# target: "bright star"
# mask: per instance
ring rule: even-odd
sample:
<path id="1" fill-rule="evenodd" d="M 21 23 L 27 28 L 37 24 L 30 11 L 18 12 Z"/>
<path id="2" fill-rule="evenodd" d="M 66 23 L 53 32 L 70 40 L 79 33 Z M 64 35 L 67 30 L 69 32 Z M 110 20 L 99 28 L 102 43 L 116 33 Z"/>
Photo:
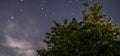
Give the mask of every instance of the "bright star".
<path id="1" fill-rule="evenodd" d="M 12 16 L 9 18 L 14 19 L 14 17 Z"/>

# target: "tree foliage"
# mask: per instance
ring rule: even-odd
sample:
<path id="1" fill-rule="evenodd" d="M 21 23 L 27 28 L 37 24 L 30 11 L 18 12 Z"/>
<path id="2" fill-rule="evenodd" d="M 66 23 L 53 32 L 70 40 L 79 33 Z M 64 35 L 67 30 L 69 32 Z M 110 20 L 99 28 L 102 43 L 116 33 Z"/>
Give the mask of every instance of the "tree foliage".
<path id="1" fill-rule="evenodd" d="M 120 29 L 119 25 L 116 25 L 112 23 L 112 18 L 108 18 L 110 19 L 107 21 L 104 20 L 104 19 L 106 15 L 103 13 L 101 13 L 101 9 L 104 7 L 101 5 L 97 5 L 99 4 L 95 3 L 91 6 L 87 3 L 83 3 L 83 4 L 88 10 L 83 10 L 82 12 L 83 16 L 83 20 L 78 22 L 74 17 L 71 22 L 68 22 L 67 19 L 65 19 L 63 20 L 64 24 L 57 23 L 55 20 L 53 21 L 55 25 L 54 27 L 51 27 L 51 31 L 50 33 L 46 33 L 46 40 L 43 41 L 48 44 L 48 49 L 46 50 L 42 49 L 44 50 L 37 50 L 38 55 L 43 56 L 116 56 L 120 55 L 120 42 L 116 40 L 118 39 L 117 38 L 120 34 L 119 29 Z M 89 10 L 90 12 L 86 12 Z"/>

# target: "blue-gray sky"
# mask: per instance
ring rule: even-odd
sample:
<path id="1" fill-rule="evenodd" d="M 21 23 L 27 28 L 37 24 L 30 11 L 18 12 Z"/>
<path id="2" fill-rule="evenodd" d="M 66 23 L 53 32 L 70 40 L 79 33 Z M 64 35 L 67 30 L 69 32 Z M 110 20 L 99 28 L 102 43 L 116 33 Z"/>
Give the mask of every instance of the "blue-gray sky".
<path id="1" fill-rule="evenodd" d="M 61 21 L 66 18 L 69 20 L 71 20 L 73 17 L 77 19 L 77 20 L 81 20 L 83 19 L 82 17 L 81 10 L 85 8 L 82 4 L 82 2 L 84 2 L 84 0 L 0 0 L 0 56 L 36 56 L 35 53 L 36 50 L 42 48 L 46 48 L 46 44 L 41 41 L 44 39 L 45 39 L 45 32 L 49 32 L 50 31 L 50 27 L 53 26 L 52 20 L 55 19 L 59 22 L 63 22 Z M 119 19 L 120 21 L 120 4 L 120 0 L 85 0 L 85 1 L 91 3 L 89 4 L 93 4 L 95 2 L 99 3 L 97 4 L 102 4 L 104 5 L 104 9 L 102 11 L 108 16 L 105 18 L 109 18 L 111 15 L 113 18 L 113 22 L 115 23 L 119 23 L 120 25 Z"/>

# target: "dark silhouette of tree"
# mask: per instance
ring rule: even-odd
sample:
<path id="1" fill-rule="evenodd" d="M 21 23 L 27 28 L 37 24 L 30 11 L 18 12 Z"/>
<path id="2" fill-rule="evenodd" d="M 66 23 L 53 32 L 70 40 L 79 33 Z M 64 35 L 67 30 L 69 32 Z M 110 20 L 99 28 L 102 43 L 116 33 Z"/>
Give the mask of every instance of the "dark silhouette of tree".
<path id="1" fill-rule="evenodd" d="M 37 50 L 38 55 L 43 56 L 119 56 L 120 54 L 120 42 L 116 40 L 118 39 L 117 38 L 120 34 L 119 29 L 120 29 L 119 25 L 116 25 L 112 23 L 112 18 L 108 18 L 110 19 L 105 21 L 104 18 L 106 15 L 103 13 L 101 13 L 101 9 L 104 7 L 101 5 L 97 5 L 99 4 L 95 3 L 91 6 L 87 3 L 83 3 L 83 5 L 91 12 L 87 12 L 87 10 L 83 10 L 82 12 L 83 16 L 83 20 L 78 22 L 77 22 L 75 18 L 73 18 L 71 22 L 69 22 L 65 19 L 63 20 L 64 24 L 57 23 L 55 20 L 53 21 L 55 25 L 54 27 L 51 27 L 51 31 L 50 33 L 46 33 L 46 40 L 43 41 L 48 44 L 48 49 L 46 50 L 42 49 L 44 50 Z"/>

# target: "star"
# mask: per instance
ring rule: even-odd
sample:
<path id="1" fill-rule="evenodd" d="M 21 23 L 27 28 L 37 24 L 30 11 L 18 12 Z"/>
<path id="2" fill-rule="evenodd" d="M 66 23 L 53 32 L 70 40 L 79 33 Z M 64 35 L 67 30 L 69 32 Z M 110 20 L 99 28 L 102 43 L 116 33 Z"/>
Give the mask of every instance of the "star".
<path id="1" fill-rule="evenodd" d="M 42 1 L 43 4 L 45 4 L 45 1 Z"/>
<path id="2" fill-rule="evenodd" d="M 43 4 L 40 4 L 40 6 L 43 6 Z"/>
<path id="3" fill-rule="evenodd" d="M 12 17 L 11 15 L 10 19 L 14 19 L 13 15 Z"/>
<path id="4" fill-rule="evenodd" d="M 103 2 L 104 4 L 104 1 Z"/>
<path id="5" fill-rule="evenodd" d="M 41 9 L 42 10 L 44 10 L 43 6 Z"/>
<path id="6" fill-rule="evenodd" d="M 75 15 L 74 11 L 73 13 L 72 11 L 72 15 Z"/>
<path id="7" fill-rule="evenodd" d="M 25 0 L 20 0 L 22 2 Z"/>
<path id="8" fill-rule="evenodd" d="M 20 9 L 20 12 L 23 12 L 23 9 Z"/>
<path id="9" fill-rule="evenodd" d="M 77 2 L 78 2 L 78 0 L 74 0 Z"/>
<path id="10" fill-rule="evenodd" d="M 71 2 L 73 1 L 69 0 L 69 3 L 73 3 Z"/>
<path id="11" fill-rule="evenodd" d="M 55 12 L 52 12 L 53 15 L 55 15 Z"/>
<path id="12" fill-rule="evenodd" d="M 22 34 L 22 32 L 18 32 L 18 34 Z"/>
<path id="13" fill-rule="evenodd" d="M 47 14 L 44 15 L 47 16 Z"/>
<path id="14" fill-rule="evenodd" d="M 10 19 L 9 17 L 8 22 L 14 22 L 15 21 L 14 16 L 10 16 Z"/>

